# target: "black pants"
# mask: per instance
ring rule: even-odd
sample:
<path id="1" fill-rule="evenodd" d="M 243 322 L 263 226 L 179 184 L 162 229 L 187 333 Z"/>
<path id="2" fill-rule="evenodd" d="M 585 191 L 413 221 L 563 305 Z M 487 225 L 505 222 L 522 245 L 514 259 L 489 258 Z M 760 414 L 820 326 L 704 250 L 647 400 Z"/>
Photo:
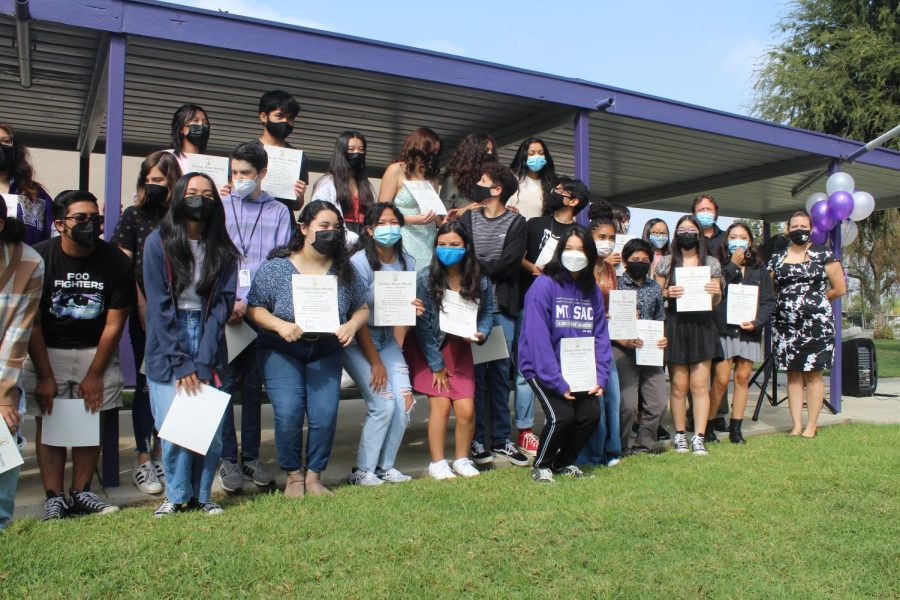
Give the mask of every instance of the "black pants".
<path id="1" fill-rule="evenodd" d="M 575 401 L 568 400 L 542 387 L 535 377 L 528 381 L 545 414 L 545 424 L 539 437 L 539 446 L 534 463 L 534 468 L 548 468 L 554 470 L 559 470 L 575 463 L 578 453 L 586 443 L 597 426 L 600 418 L 600 411 L 597 398 L 586 393 L 574 393 Z"/>

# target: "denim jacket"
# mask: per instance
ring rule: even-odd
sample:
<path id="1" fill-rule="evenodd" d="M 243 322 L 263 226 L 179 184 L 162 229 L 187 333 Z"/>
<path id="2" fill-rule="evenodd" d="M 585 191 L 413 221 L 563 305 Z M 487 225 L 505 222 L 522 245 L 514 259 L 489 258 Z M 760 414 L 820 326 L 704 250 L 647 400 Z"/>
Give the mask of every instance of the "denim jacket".
<path id="1" fill-rule="evenodd" d="M 417 318 L 415 330 L 416 339 L 427 363 L 433 372 L 443 369 L 445 365 L 440 349 L 445 339 L 446 335 L 440 328 L 439 312 L 431 293 L 429 278 L 429 269 L 425 268 L 417 273 L 417 290 L 416 297 L 423 302 L 425 309 L 424 314 Z M 481 275 L 480 282 L 480 299 L 477 318 L 477 332 L 483 334 L 486 340 L 492 329 L 494 308 L 493 295 L 489 278 Z"/>

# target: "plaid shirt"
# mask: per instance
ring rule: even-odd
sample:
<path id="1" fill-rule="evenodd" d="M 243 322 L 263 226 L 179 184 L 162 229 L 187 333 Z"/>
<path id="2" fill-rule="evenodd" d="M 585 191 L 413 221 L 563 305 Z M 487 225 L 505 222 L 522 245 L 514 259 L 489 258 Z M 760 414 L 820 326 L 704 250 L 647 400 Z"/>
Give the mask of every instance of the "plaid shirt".
<path id="1" fill-rule="evenodd" d="M 17 245 L 0 243 L 0 336 L 0 405 L 17 406 L 19 401 L 10 396 L 11 391 L 16 389 L 24 360 L 26 356 L 33 323 L 38 310 L 43 286 L 44 268 L 43 260 L 38 253 L 28 246 L 21 244 L 21 258 L 14 264 L 10 264 Z"/>

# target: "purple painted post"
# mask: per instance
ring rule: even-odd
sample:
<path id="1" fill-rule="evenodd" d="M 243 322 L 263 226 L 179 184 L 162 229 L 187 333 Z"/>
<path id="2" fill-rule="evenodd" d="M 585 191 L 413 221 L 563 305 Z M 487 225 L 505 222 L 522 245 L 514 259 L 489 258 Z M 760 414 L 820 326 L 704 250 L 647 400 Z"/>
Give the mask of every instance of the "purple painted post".
<path id="1" fill-rule="evenodd" d="M 576 113 L 574 124 L 574 147 L 575 177 L 583 182 L 586 186 L 590 187 L 590 145 L 589 118 L 590 112 L 586 110 L 581 110 Z M 580 212 L 576 218 L 577 222 L 587 227 L 589 223 L 588 210 L 585 209 Z"/>
<path id="2" fill-rule="evenodd" d="M 833 363 L 830 375 L 830 402 L 836 413 L 840 413 L 842 409 L 842 297 L 837 297 L 832 302 L 835 336 Z M 839 263 L 842 259 L 842 239 L 841 222 L 838 222 L 831 233 L 831 240 L 832 250 Z M 840 163 L 834 160 L 829 168 L 829 175 L 840 171 Z"/>

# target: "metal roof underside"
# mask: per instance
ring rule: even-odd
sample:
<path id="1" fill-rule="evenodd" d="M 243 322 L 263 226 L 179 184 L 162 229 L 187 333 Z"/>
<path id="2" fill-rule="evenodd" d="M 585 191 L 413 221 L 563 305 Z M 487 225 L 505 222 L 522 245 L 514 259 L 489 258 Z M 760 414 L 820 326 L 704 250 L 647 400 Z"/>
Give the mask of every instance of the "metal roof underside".
<path id="1" fill-rule="evenodd" d="M 225 154 L 238 143 L 258 136 L 257 101 L 263 91 L 281 88 L 296 94 L 303 108 L 290 141 L 309 155 L 314 171 L 325 168 L 337 135 L 347 129 L 358 129 L 368 137 L 371 174 L 378 177 L 385 165 L 396 159 L 405 136 L 417 126 L 428 126 L 440 133 L 449 151 L 469 132 L 487 132 L 497 136 L 502 160 L 510 159 L 519 140 L 532 134 L 546 138 L 561 175 L 574 173 L 573 118 L 579 107 L 530 97 L 372 71 L 212 47 L 130 34 L 127 38 L 125 101 L 125 153 L 140 156 L 168 146 L 170 118 L 177 106 L 189 101 L 205 107 L 213 127 L 208 153 Z M 710 192 L 718 199 L 723 215 L 778 218 L 802 205 L 807 194 L 824 188 L 824 177 L 794 199 L 791 190 L 816 172 L 822 172 L 835 153 L 830 147 L 847 141 L 809 132 L 803 149 L 781 142 L 786 131 L 793 137 L 806 132 L 753 122 L 753 128 L 769 126 L 778 144 L 668 123 L 664 117 L 637 118 L 614 109 L 590 113 L 590 185 L 593 196 L 651 209 L 685 210 L 698 192 Z M 107 32 L 32 20 L 32 88 L 20 88 L 14 19 L 3 14 L 0 18 L 0 70 L 5 84 L 0 97 L 0 121 L 9 122 L 30 146 L 75 150 L 96 89 L 97 71 L 105 56 Z M 857 163 L 844 169 L 855 177 L 859 188 L 875 194 L 878 208 L 900 207 L 900 152 L 879 150 L 880 164 Z M 710 111 L 711 118 L 746 119 Z M 822 137 L 822 154 L 808 148 Z M 101 151 L 106 127 L 98 122 Z M 659 100 L 660 107 L 684 107 Z M 0 1 L 0 13 L 11 3 Z"/>

